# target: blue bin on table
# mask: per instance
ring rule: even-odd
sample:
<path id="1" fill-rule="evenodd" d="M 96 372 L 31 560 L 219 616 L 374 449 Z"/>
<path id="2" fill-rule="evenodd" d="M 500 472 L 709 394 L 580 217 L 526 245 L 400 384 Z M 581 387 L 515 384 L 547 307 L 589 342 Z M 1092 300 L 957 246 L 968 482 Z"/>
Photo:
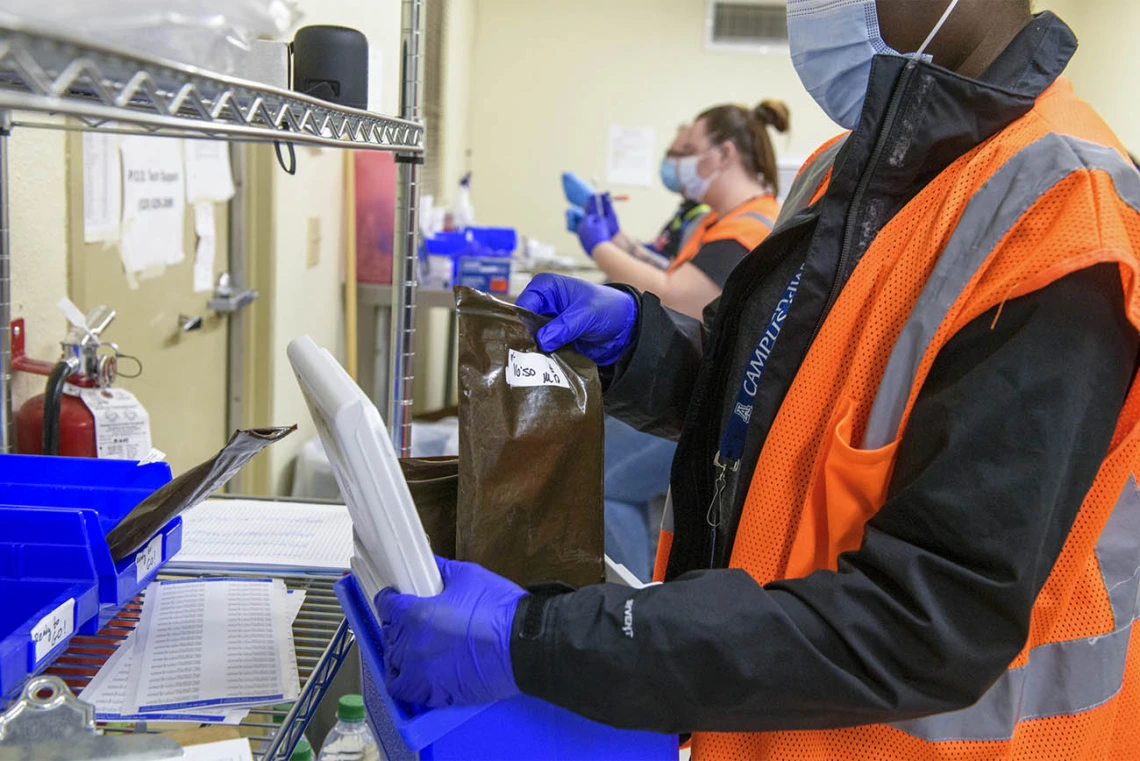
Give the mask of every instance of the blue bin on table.
<path id="1" fill-rule="evenodd" d="M 171 470 L 165 463 L 141 465 L 132 461 L 14 455 L 0 455 L 0 694 L 6 695 L 66 648 L 64 644 L 37 658 L 30 657 L 29 628 L 68 599 L 74 599 L 73 630 L 79 634 L 94 634 L 105 625 L 154 578 L 162 564 L 182 548 L 182 518 L 173 518 L 137 551 L 116 563 L 112 558 L 105 536 L 140 502 L 171 480 Z"/>
<path id="2" fill-rule="evenodd" d="M 486 292 L 502 294 L 509 292 L 512 267 L 512 256 L 518 245 L 518 234 L 514 228 L 470 227 L 462 231 L 438 233 L 434 236 L 424 238 L 421 248 L 421 256 L 450 259 L 450 286 L 462 285 Z"/>
<path id="3" fill-rule="evenodd" d="M 351 574 L 336 583 L 334 589 L 354 633 L 361 652 L 363 695 L 371 727 L 389 760 L 419 759 L 427 761 L 585 761 L 594 759 L 612 761 L 677 761 L 679 744 L 677 736 L 615 729 L 589 720 L 539 699 L 522 696 L 488 705 L 415 711 L 393 699 L 386 691 L 383 680 L 382 646 L 378 622 Z"/>
<path id="4" fill-rule="evenodd" d="M 466 232 L 472 254 L 484 256 L 512 256 L 518 245 L 518 236 L 516 228 L 492 227 L 468 227 Z"/>

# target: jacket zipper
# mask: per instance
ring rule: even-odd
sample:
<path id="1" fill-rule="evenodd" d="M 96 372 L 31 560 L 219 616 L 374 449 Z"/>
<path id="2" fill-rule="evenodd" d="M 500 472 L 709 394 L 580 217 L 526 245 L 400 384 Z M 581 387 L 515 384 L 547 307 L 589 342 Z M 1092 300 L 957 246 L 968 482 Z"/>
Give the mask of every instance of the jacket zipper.
<path id="1" fill-rule="evenodd" d="M 915 62 L 908 61 L 902 73 L 889 103 L 880 136 L 867 167 L 864 171 L 852 200 L 845 229 L 843 245 L 837 263 L 835 277 L 823 309 L 819 316 L 808 345 L 812 345 L 818 335 L 846 280 L 844 274 L 847 270 L 857 228 L 857 223 L 863 212 L 863 200 L 874 174 L 874 169 L 878 164 L 889 142 L 897 114 L 916 66 Z"/>

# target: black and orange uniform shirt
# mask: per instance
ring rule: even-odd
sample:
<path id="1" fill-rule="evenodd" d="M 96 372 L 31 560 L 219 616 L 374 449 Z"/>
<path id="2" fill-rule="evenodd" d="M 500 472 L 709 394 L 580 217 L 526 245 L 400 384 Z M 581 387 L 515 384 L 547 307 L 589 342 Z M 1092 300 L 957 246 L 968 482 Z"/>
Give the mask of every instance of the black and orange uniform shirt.
<path id="1" fill-rule="evenodd" d="M 780 205 L 772 194 L 762 194 L 747 201 L 721 217 L 710 211 L 701 221 L 671 264 L 668 270 L 670 274 L 686 263 L 690 263 L 701 271 L 721 289 L 736 266 L 769 235 L 780 212 Z"/>

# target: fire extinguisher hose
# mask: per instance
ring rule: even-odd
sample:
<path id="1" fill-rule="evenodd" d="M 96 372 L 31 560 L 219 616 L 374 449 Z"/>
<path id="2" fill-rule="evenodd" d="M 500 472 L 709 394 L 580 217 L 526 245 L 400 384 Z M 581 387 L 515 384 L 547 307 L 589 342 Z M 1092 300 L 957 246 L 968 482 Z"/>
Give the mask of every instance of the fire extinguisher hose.
<path id="1" fill-rule="evenodd" d="M 74 371 L 72 364 L 66 361 L 60 361 L 54 367 L 46 383 L 43 415 L 42 444 L 43 455 L 59 455 L 60 441 L 60 416 L 63 392 L 69 375 Z"/>

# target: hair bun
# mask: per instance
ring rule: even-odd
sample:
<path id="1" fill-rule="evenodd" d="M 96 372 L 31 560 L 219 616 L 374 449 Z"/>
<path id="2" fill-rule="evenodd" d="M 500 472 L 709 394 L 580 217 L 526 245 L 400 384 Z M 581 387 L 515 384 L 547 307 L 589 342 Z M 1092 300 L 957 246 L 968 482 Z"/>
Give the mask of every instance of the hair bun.
<path id="1" fill-rule="evenodd" d="M 790 123 L 790 112 L 788 106 L 781 100 L 769 99 L 762 102 L 753 109 L 752 114 L 758 121 L 783 133 L 789 129 Z"/>

